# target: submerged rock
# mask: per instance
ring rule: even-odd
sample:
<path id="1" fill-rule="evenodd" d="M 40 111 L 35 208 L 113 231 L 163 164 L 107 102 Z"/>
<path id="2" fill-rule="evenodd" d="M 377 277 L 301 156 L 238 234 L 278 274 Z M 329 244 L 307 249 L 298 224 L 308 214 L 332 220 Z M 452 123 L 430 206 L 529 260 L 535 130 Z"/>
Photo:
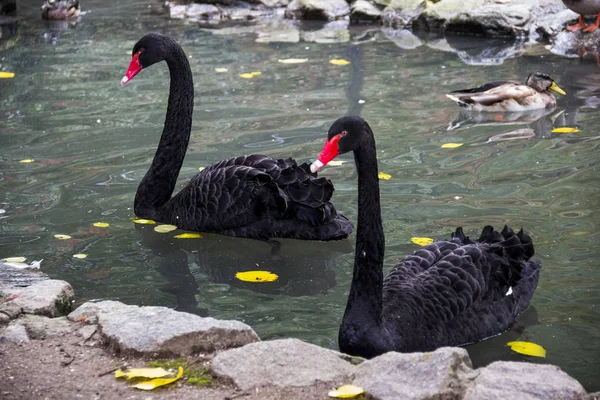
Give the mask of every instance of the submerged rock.
<path id="1" fill-rule="evenodd" d="M 345 0 L 293 0 L 287 7 L 285 14 L 286 18 L 299 19 L 333 20 L 347 17 L 350 13 L 350 8 L 348 4 Z"/>

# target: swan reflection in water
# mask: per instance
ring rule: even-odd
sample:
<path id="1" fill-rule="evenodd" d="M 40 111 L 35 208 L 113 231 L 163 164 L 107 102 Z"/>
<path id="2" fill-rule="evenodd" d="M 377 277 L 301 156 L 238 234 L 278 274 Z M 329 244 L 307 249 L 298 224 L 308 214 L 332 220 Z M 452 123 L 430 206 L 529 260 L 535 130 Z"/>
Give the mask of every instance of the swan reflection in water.
<path id="1" fill-rule="evenodd" d="M 183 231 L 174 231 L 167 233 L 154 232 L 155 225 L 136 225 L 136 230 L 140 236 L 142 247 L 152 250 L 153 259 L 146 262 L 155 265 L 154 258 L 158 258 L 158 270 L 168 281 L 160 290 L 173 294 L 176 298 L 177 305 L 176 309 L 204 316 L 210 315 L 210 310 L 199 308 L 198 301 L 202 302 L 202 284 L 225 284 L 237 288 L 270 295 L 299 296 L 325 294 L 337 284 L 333 268 L 338 258 L 352 253 L 352 245 L 346 240 L 325 242 L 317 241 L 304 241 L 289 239 L 278 239 L 279 247 L 268 242 L 251 239 L 230 237 L 222 235 L 201 233 L 202 239 L 178 239 L 172 238 Z M 263 270 L 276 274 L 279 278 L 272 282 L 245 282 L 236 278 L 236 272 Z"/>

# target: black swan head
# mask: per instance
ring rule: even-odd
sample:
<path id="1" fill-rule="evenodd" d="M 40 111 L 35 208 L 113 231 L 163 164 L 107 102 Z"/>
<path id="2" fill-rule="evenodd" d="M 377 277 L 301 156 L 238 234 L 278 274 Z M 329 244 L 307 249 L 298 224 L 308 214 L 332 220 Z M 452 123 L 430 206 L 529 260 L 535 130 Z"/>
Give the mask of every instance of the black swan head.
<path id="1" fill-rule="evenodd" d="M 141 38 L 134 46 L 132 52 L 132 59 L 126 74 L 122 79 L 121 84 L 124 85 L 128 82 L 143 69 L 151 66 L 156 63 L 160 62 L 169 58 L 174 48 L 178 47 L 173 39 L 168 36 L 157 33 L 150 33 Z"/>

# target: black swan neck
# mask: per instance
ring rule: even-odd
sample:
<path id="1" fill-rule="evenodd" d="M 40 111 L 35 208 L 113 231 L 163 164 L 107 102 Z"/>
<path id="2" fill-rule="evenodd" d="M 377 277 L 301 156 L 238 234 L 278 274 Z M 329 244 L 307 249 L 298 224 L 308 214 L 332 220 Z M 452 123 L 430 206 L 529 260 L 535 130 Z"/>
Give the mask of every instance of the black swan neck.
<path id="1" fill-rule="evenodd" d="M 180 46 L 174 42 L 170 44 L 168 55 L 165 59 L 170 70 L 170 88 L 167 111 L 163 130 L 157 150 L 150 168 L 138 187 L 134 204 L 135 213 L 139 217 L 151 218 L 155 216 L 161 207 L 169 201 L 174 190 L 179 172 L 183 163 L 190 136 L 194 97 L 194 90 L 192 74 L 187 58 Z"/>

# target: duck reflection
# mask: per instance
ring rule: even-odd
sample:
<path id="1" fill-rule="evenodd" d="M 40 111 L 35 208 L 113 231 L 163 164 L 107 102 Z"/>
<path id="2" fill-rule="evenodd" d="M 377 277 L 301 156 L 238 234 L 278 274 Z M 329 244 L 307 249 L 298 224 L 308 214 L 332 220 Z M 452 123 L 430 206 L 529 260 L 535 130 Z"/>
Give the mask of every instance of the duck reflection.
<path id="1" fill-rule="evenodd" d="M 196 296 L 202 296 L 202 283 L 226 284 L 235 287 L 265 294 L 295 296 L 325 294 L 336 285 L 335 272 L 331 269 L 336 259 L 341 256 L 352 252 L 352 247 L 348 240 L 325 242 L 284 239 L 268 242 L 203 233 L 200 239 L 175 239 L 174 236 L 181 232 L 158 233 L 153 230 L 154 225 L 136 225 L 136 231 L 140 234 L 142 248 L 151 249 L 154 255 L 159 258 L 159 271 L 169 282 L 160 289 L 176 296 L 178 310 L 189 312 L 204 316 L 208 315 L 209 311 L 198 307 Z M 268 271 L 277 275 L 278 279 L 272 282 L 245 282 L 236 278 L 236 273 L 254 270 Z"/>

